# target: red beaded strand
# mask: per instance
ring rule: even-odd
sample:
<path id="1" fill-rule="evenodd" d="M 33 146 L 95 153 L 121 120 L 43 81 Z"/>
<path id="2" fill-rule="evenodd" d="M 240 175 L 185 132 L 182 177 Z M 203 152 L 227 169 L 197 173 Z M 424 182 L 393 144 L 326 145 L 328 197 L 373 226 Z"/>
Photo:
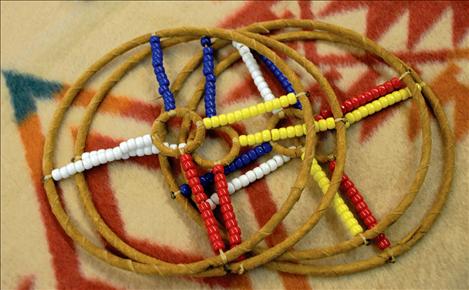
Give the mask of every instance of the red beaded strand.
<path id="1" fill-rule="evenodd" d="M 366 92 L 354 97 L 348 99 L 344 101 L 341 105 L 342 112 L 345 114 L 357 108 L 378 98 L 394 91 L 400 89 L 404 86 L 403 82 L 399 78 L 395 77 L 390 80 L 383 83 L 371 89 Z M 327 118 L 332 116 L 332 111 L 328 108 L 323 110 L 319 114 L 314 117 L 316 121 Z"/>
<path id="2" fill-rule="evenodd" d="M 219 230 L 217 224 L 216 220 L 208 202 L 205 202 L 208 198 L 201 184 L 197 168 L 190 154 L 182 154 L 181 157 L 180 162 L 187 181 L 192 191 L 194 198 L 202 217 L 213 249 L 217 255 L 220 251 L 220 250 L 224 250 L 225 245 L 224 244 Z"/>
<path id="3" fill-rule="evenodd" d="M 368 206 L 363 197 L 357 189 L 354 184 L 344 172 L 342 177 L 341 184 L 341 189 L 347 196 L 353 205 L 357 213 L 362 221 L 369 230 L 377 225 L 377 221 Z M 374 241 L 380 250 L 384 250 L 391 245 L 389 240 L 384 233 L 381 233 L 375 237 Z M 332 173 L 335 168 L 335 161 L 331 161 L 329 164 L 329 168 Z"/>
<path id="4" fill-rule="evenodd" d="M 224 223 L 229 235 L 230 248 L 233 248 L 241 243 L 241 231 L 238 225 L 234 211 L 232 206 L 227 184 L 226 177 L 224 173 L 225 168 L 221 165 L 215 165 L 212 170 L 212 172 L 214 175 L 215 186 L 219 199 L 221 212 L 223 217 Z"/>

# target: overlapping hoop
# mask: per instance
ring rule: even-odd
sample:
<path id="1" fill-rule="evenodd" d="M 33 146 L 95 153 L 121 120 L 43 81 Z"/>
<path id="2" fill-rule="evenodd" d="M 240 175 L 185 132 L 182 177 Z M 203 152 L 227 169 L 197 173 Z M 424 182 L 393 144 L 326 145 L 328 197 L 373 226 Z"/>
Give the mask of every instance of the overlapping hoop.
<path id="1" fill-rule="evenodd" d="M 418 241 L 431 226 L 440 212 L 450 188 L 454 167 L 454 142 L 446 117 L 436 96 L 408 66 L 394 56 L 367 39 L 349 30 L 323 23 L 305 20 L 280 20 L 255 24 L 237 31 L 210 29 L 186 28 L 165 30 L 155 33 L 164 39 L 161 46 L 167 47 L 203 36 L 209 36 L 241 42 L 271 59 L 292 82 L 296 91 L 303 92 L 298 78 L 271 49 L 281 52 L 298 63 L 320 83 L 328 98 L 335 119 L 343 118 L 337 98 L 327 81 L 313 64 L 298 53 L 281 42 L 320 39 L 359 47 L 380 57 L 400 74 L 412 71 L 403 78 L 419 109 L 419 116 L 422 123 L 422 154 L 416 176 L 408 192 L 390 214 L 386 215 L 377 226 L 363 233 L 363 237 L 371 239 L 397 220 L 412 203 L 421 186 L 427 171 L 431 149 L 431 137 L 428 114 L 424 98 L 428 101 L 441 129 L 445 148 L 443 174 L 437 198 L 419 226 L 412 231 L 394 246 L 372 258 L 347 264 L 326 266 L 318 266 L 302 262 L 306 260 L 316 259 L 345 252 L 363 244 L 363 238 L 358 236 L 333 246 L 293 252 L 290 248 L 314 227 L 330 204 L 339 185 L 345 161 L 345 124 L 339 122 L 336 127 L 337 139 L 336 153 L 337 163 L 329 188 L 316 209 L 307 221 L 282 242 L 269 249 L 256 247 L 285 217 L 299 198 L 304 187 L 314 156 L 315 131 L 313 127 L 312 110 L 306 96 L 299 97 L 304 110 L 295 112 L 304 118 L 306 126 L 305 157 L 294 186 L 279 211 L 256 233 L 240 245 L 219 256 L 188 264 L 172 264 L 150 257 L 126 244 L 105 224 L 93 204 L 83 174 L 76 174 L 76 180 L 85 210 L 101 235 L 117 249 L 130 259 L 123 259 L 91 243 L 71 222 L 61 204 L 53 180 L 47 179 L 44 184 L 52 211 L 67 234 L 87 251 L 110 264 L 131 271 L 164 275 L 186 275 L 207 276 L 222 275 L 230 271 L 240 273 L 264 264 L 270 268 L 293 273 L 321 275 L 335 275 L 355 272 L 377 266 L 405 252 Z M 52 171 L 55 141 L 60 124 L 68 108 L 78 93 L 92 76 L 114 58 L 146 42 L 151 35 L 145 35 L 124 44 L 106 55 L 86 71 L 69 90 L 54 115 L 53 122 L 46 139 L 43 162 L 43 171 L 46 176 Z M 96 93 L 87 109 L 77 135 L 75 152 L 78 156 L 83 152 L 85 140 L 93 117 L 105 96 L 127 71 L 149 54 L 149 49 L 143 49 L 132 56 L 118 68 Z M 199 66 L 201 55 L 197 54 L 184 68 L 173 84 L 172 89 L 176 95 L 191 72 Z M 178 192 L 178 186 L 171 172 L 167 157 L 159 154 L 162 172 L 171 191 Z M 214 73 L 219 74 L 239 58 L 235 52 L 219 63 Z M 184 197 L 176 194 L 176 199 L 187 209 L 189 216 L 200 224 L 200 218 L 196 210 L 188 205 Z M 193 111 L 199 103 L 203 87 L 199 85 L 186 108 Z M 297 158 L 300 151 L 285 148 L 274 143 L 274 151 Z M 262 35 L 286 27 L 304 30 L 266 36 Z M 184 120 L 180 136 L 180 143 L 185 141 L 189 126 L 188 120 Z M 232 262 L 242 255 L 250 252 L 254 255 L 242 261 Z M 217 40 L 213 46 L 220 49 L 227 42 Z M 232 153 L 224 162 L 230 162 L 236 154 Z"/>

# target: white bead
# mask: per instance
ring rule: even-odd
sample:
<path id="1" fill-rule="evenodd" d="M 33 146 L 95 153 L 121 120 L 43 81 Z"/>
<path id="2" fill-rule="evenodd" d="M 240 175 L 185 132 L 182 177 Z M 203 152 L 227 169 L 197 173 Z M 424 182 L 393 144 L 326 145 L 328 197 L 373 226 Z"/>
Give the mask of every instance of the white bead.
<path id="1" fill-rule="evenodd" d="M 60 170 L 58 169 L 53 169 L 51 173 L 52 177 L 55 181 L 60 181 L 58 180 L 62 179 L 62 177 L 60 173 Z"/>
<path id="2" fill-rule="evenodd" d="M 247 176 L 245 175 L 241 175 L 239 178 L 240 181 L 242 185 L 242 187 L 245 187 L 249 185 L 249 180 Z"/>
<path id="3" fill-rule="evenodd" d="M 258 90 L 261 91 L 261 90 L 268 89 L 268 86 L 266 82 L 264 81 L 262 82 L 261 83 L 257 85 Z"/>
<path id="4" fill-rule="evenodd" d="M 250 51 L 248 47 L 243 45 L 239 48 L 239 53 L 242 55 L 250 53 Z"/>
<path id="5" fill-rule="evenodd" d="M 120 160 L 122 157 L 122 152 L 120 147 L 116 147 L 111 150 L 113 150 L 114 160 Z"/>
<path id="6" fill-rule="evenodd" d="M 253 170 L 254 174 L 255 174 L 257 179 L 259 179 L 263 177 L 264 175 L 262 169 L 259 167 L 255 167 Z"/>
<path id="7" fill-rule="evenodd" d="M 272 172 L 276 170 L 278 168 L 277 163 L 273 160 L 271 159 L 267 161 L 267 164 L 270 168 Z"/>
<path id="8" fill-rule="evenodd" d="M 89 155 L 87 158 L 82 157 L 83 165 L 86 170 L 88 170 L 92 168 L 93 167 L 90 157 L 89 159 Z"/>
<path id="9" fill-rule="evenodd" d="M 264 176 L 269 174 L 271 172 L 270 167 L 265 163 L 263 163 L 259 166 L 262 171 L 264 175 Z"/>
<path id="10" fill-rule="evenodd" d="M 234 48 L 238 49 L 243 45 L 238 42 L 234 41 L 232 43 L 233 47 L 236 47 Z"/>
<path id="11" fill-rule="evenodd" d="M 122 156 L 122 160 L 125 160 L 129 158 L 129 154 L 127 153 L 123 153 Z"/>
<path id="12" fill-rule="evenodd" d="M 76 169 L 75 168 L 74 163 L 69 163 L 69 165 L 68 163 L 66 167 L 67 169 L 67 173 L 71 176 L 75 174 L 76 173 Z"/>
<path id="13" fill-rule="evenodd" d="M 122 153 L 127 153 L 129 150 L 128 146 L 126 141 L 122 142 L 119 145 L 120 148 Z"/>
<path id="14" fill-rule="evenodd" d="M 272 159 L 276 162 L 278 166 L 282 166 L 284 163 L 284 161 L 281 156 L 277 155 L 275 155 Z"/>
<path id="15" fill-rule="evenodd" d="M 247 171 L 245 174 L 247 177 L 250 183 L 254 182 L 257 179 L 255 173 L 251 170 Z"/>
<path id="16" fill-rule="evenodd" d="M 235 192 L 235 188 L 233 184 L 230 182 L 226 183 L 228 184 L 228 190 L 230 194 L 230 195 L 234 193 Z"/>
<path id="17" fill-rule="evenodd" d="M 258 70 L 254 71 L 252 74 L 251 72 L 251 77 L 254 79 L 259 76 L 262 77 L 262 74 L 260 70 Z"/>
<path id="18" fill-rule="evenodd" d="M 272 94 L 269 88 L 265 88 L 260 91 L 261 96 L 265 97 L 263 98 L 268 98 L 269 101 L 271 97 L 270 95 L 272 95 Z"/>
<path id="19" fill-rule="evenodd" d="M 210 198 L 205 201 L 208 203 L 209 203 L 211 209 L 214 210 L 216 207 L 215 203 L 210 199 Z"/>
<path id="20" fill-rule="evenodd" d="M 217 194 L 215 193 L 209 198 L 217 205 L 219 204 L 219 198 Z"/>
<path id="21" fill-rule="evenodd" d="M 169 148 L 174 150 L 178 148 L 178 145 L 176 144 L 171 144 L 170 143 Z"/>
<path id="22" fill-rule="evenodd" d="M 129 154 L 131 151 L 135 151 L 137 147 L 136 143 L 134 138 L 131 138 L 126 141 L 128 146 Z"/>
<path id="23" fill-rule="evenodd" d="M 137 148 L 136 153 L 137 156 L 144 156 L 144 152 L 143 148 Z"/>
<path id="24" fill-rule="evenodd" d="M 178 146 L 179 149 L 181 149 L 185 147 L 186 145 L 186 143 L 180 143 Z"/>
<path id="25" fill-rule="evenodd" d="M 140 137 L 135 138 L 135 140 L 137 148 L 142 148 L 144 147 L 144 143 L 143 138 L 139 136 Z"/>
<path id="26" fill-rule="evenodd" d="M 82 153 L 81 157 L 82 161 L 84 159 L 89 159 L 90 153 L 88 152 L 83 152 L 85 153 Z"/>
<path id="27" fill-rule="evenodd" d="M 258 77 L 254 78 L 254 82 L 257 84 L 264 81 L 263 77 L 261 76 L 256 76 Z"/>
<path id="28" fill-rule="evenodd" d="M 106 162 L 111 162 L 115 160 L 113 152 L 113 149 L 107 149 L 105 150 L 106 158 Z"/>
<path id="29" fill-rule="evenodd" d="M 242 185 L 240 181 L 238 178 L 234 178 L 231 182 L 233 185 L 235 189 L 235 191 L 239 190 L 242 186 Z"/>
<path id="30" fill-rule="evenodd" d="M 136 149 L 132 150 L 129 150 L 127 153 L 127 155 L 132 157 L 136 156 Z"/>
<path id="31" fill-rule="evenodd" d="M 68 178 L 67 177 L 69 176 L 67 170 L 66 166 L 62 167 L 58 170 L 60 170 L 60 175 L 61 173 L 62 179 Z"/>
<path id="32" fill-rule="evenodd" d="M 143 136 L 143 141 L 145 146 L 151 146 L 152 144 L 152 139 L 150 135 L 148 134 L 147 134 Z"/>
<path id="33" fill-rule="evenodd" d="M 100 164 L 104 164 L 107 163 L 106 152 L 106 150 L 105 149 L 101 149 L 99 150 L 98 151 L 98 157 Z"/>
<path id="34" fill-rule="evenodd" d="M 291 161 L 290 160 L 291 158 L 289 156 L 283 155 L 281 156 L 284 161 L 285 162 Z"/>
<path id="35" fill-rule="evenodd" d="M 96 151 L 92 151 L 91 153 L 90 151 L 90 159 L 93 166 L 98 166 L 100 163 L 98 158 L 97 153 Z"/>
<path id="36" fill-rule="evenodd" d="M 147 147 L 149 146 L 145 147 L 144 147 L 143 151 L 144 149 L 144 155 L 152 155 L 152 152 L 151 147 Z"/>
<path id="37" fill-rule="evenodd" d="M 159 152 L 158 148 L 156 146 L 152 145 L 151 148 L 153 154 L 158 154 Z"/>
<path id="38" fill-rule="evenodd" d="M 84 165 L 82 160 L 78 160 L 74 162 L 74 165 L 76 172 L 83 172 L 85 170 Z"/>

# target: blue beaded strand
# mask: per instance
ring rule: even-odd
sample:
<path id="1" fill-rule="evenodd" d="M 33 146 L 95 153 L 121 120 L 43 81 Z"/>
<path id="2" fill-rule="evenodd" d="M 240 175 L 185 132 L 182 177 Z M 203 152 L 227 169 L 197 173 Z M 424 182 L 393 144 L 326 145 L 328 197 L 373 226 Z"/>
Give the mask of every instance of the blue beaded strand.
<path id="1" fill-rule="evenodd" d="M 150 38 L 150 44 L 152 52 L 152 63 L 154 70 L 159 86 L 158 92 L 162 96 L 164 103 L 165 111 L 170 111 L 176 108 L 174 96 L 172 92 L 170 91 L 169 86 L 170 83 L 165 72 L 163 64 L 163 52 L 161 47 L 160 38 L 157 36 L 152 35 Z"/>
<path id="2" fill-rule="evenodd" d="M 228 165 L 224 167 L 224 171 L 225 175 L 227 175 L 241 169 L 246 166 L 254 162 L 261 157 L 271 152 L 272 148 L 271 143 L 265 142 L 243 153 L 237 157 Z M 213 183 L 214 175 L 210 172 L 208 172 L 200 177 L 200 181 L 203 187 L 205 188 L 209 186 Z M 188 198 L 191 196 L 191 191 L 190 187 L 186 184 L 182 184 L 179 188 L 182 195 Z"/>
<path id="3" fill-rule="evenodd" d="M 203 72 L 206 79 L 204 93 L 205 108 L 205 112 L 207 117 L 212 117 L 216 115 L 216 105 L 215 101 L 216 91 L 216 78 L 214 72 L 214 63 L 213 50 L 211 41 L 209 37 L 205 36 L 201 38 L 201 44 L 203 47 Z"/>
<path id="4" fill-rule="evenodd" d="M 274 75 L 280 83 L 283 89 L 288 93 L 295 93 L 295 92 L 292 85 L 289 81 L 288 79 L 272 61 L 263 55 L 259 54 L 257 54 L 258 56 L 261 60 Z M 298 100 L 293 106 L 298 109 L 302 108 L 301 104 Z"/>

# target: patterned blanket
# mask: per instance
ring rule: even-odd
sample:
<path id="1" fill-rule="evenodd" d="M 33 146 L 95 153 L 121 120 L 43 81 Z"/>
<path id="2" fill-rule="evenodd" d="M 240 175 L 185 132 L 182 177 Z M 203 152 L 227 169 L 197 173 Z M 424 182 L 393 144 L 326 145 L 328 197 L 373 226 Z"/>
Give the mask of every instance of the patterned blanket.
<path id="1" fill-rule="evenodd" d="M 212 288 L 273 289 L 368 289 L 374 288 L 439 289 L 469 289 L 468 266 L 469 188 L 469 2 L 424 2 L 332 1 L 328 2 L 292 1 L 233 2 L 212 1 L 208 2 L 47 2 L 1 2 L 1 289 L 203 289 Z M 448 201 L 439 219 L 428 234 L 409 252 L 397 258 L 397 262 L 376 269 L 342 277 L 311 277 L 286 274 L 259 268 L 246 274 L 204 279 L 147 276 L 116 269 L 90 256 L 67 237 L 51 213 L 41 181 L 43 144 L 53 113 L 64 94 L 80 73 L 101 56 L 123 42 L 148 32 L 185 25 L 198 26 L 238 27 L 255 22 L 278 18 L 315 19 L 348 27 L 369 37 L 394 53 L 415 68 L 438 95 L 450 120 L 457 141 L 455 178 Z M 91 170 L 86 176 L 96 206 L 106 223 L 128 243 L 143 252 L 171 262 L 187 262 L 210 256 L 211 251 L 204 232 L 174 203 L 163 180 L 156 156 L 147 156 L 114 163 Z M 421 141 L 417 108 L 411 100 L 363 120 L 347 131 L 348 145 L 346 169 L 366 198 L 378 219 L 387 213 L 407 190 L 417 165 Z M 138 65 L 118 84 L 100 107 L 87 140 L 87 151 L 112 146 L 124 139 L 147 134 L 161 107 L 150 59 Z M 342 101 L 396 75 L 380 62 L 352 48 L 320 42 L 296 43 L 295 48 L 319 66 Z M 251 235 L 269 219 L 285 199 L 299 167 L 299 161 L 293 161 L 273 174 L 232 196 L 244 237 Z M 436 124 L 433 119 L 433 153 L 428 176 L 414 204 L 387 232 L 392 242 L 398 240 L 416 225 L 433 199 L 441 176 L 441 143 Z M 245 67 L 239 64 L 217 81 L 218 111 L 227 112 L 258 102 L 259 97 Z M 57 144 L 56 165 L 66 164 L 72 156 L 75 136 L 86 105 L 107 75 L 117 66 L 113 64 L 92 80 L 74 103 L 61 128 Z M 272 246 L 284 239 L 308 218 L 322 196 L 317 186 L 311 181 L 298 203 L 290 214 L 261 245 Z M 113 251 L 96 232 L 84 212 L 73 180 L 60 181 L 60 193 L 74 223 L 94 242 Z M 332 209 L 294 249 L 301 249 L 329 245 L 348 238 Z M 200 46 L 194 42 L 165 51 L 165 66 L 171 81 Z M 326 264 L 358 260 L 375 254 L 376 250 L 371 246 L 361 248 L 351 253 L 313 262 Z M 312 94 L 313 105 L 316 111 L 326 107 L 325 96 L 311 77 L 304 77 L 304 85 Z M 202 154 L 224 154 L 226 144 L 212 135 L 202 147 Z M 185 102 L 202 75 L 199 71 L 187 84 L 178 98 L 180 104 Z M 236 129 L 253 132 L 263 128 L 266 118 L 260 117 Z M 275 85 L 274 91 L 277 95 L 282 91 Z"/>

